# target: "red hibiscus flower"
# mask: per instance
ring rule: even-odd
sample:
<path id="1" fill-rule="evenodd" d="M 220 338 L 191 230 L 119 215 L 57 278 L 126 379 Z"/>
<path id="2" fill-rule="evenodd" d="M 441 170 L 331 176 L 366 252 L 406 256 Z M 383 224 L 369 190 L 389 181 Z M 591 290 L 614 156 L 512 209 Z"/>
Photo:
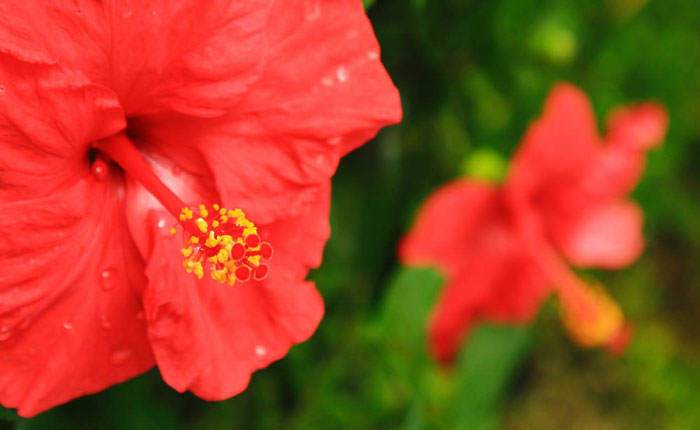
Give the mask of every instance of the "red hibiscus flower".
<path id="1" fill-rule="evenodd" d="M 610 117 L 607 137 L 598 137 L 594 115 L 584 93 L 568 84 L 560 84 L 552 90 L 542 116 L 530 128 L 514 159 L 506 183 L 500 186 L 474 180 L 458 180 L 443 187 L 430 197 L 420 213 L 414 228 L 401 244 L 400 256 L 407 265 L 437 265 L 446 277 L 447 283 L 430 321 L 429 334 L 432 351 L 439 360 L 448 361 L 453 358 L 472 324 L 479 320 L 499 322 L 526 322 L 531 320 L 548 294 L 553 291 L 558 296 L 564 324 L 575 341 L 586 346 L 605 346 L 620 351 L 629 336 L 629 330 L 619 309 L 600 287 L 587 285 L 568 268 L 566 262 L 578 267 L 621 268 L 633 262 L 643 249 L 641 209 L 626 197 L 637 182 L 643 169 L 645 151 L 659 143 L 665 134 L 667 119 L 664 109 L 656 104 L 643 104 L 619 110 Z"/>
<path id="2" fill-rule="evenodd" d="M 400 120 L 399 96 L 379 60 L 379 48 L 359 0 L 129 1 L 58 0 L 49 2 L 6 0 L 0 6 L 0 236 L 0 403 L 27 416 L 127 379 L 157 365 L 164 380 L 178 391 L 189 390 L 207 400 L 225 399 L 246 389 L 251 373 L 284 356 L 291 346 L 311 336 L 323 314 L 323 303 L 313 284 L 304 280 L 309 269 L 318 266 L 327 237 L 330 181 L 340 157 L 370 139 L 380 127 Z"/>

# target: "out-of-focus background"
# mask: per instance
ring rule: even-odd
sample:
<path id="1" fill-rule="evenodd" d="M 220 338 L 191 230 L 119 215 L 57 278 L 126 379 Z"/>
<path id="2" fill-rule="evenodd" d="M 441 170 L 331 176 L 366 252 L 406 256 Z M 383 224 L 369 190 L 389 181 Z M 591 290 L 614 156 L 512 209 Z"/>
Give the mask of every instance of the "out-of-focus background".
<path id="1" fill-rule="evenodd" d="M 407 429 L 700 429 L 700 166 L 700 9 L 697 0 L 377 0 L 365 2 L 383 49 L 383 59 L 401 92 L 406 115 L 402 125 L 383 131 L 375 141 L 345 158 L 333 183 L 332 233 L 322 268 L 312 275 L 327 303 L 326 316 L 314 338 L 292 350 L 288 357 L 255 375 L 246 393 L 222 403 L 208 403 L 189 395 L 180 396 L 165 385 L 155 371 L 94 396 L 83 398 L 29 420 L 18 420 L 10 411 L 0 411 L 0 429 Z M 651 153 L 644 178 L 634 195 L 646 212 L 647 252 L 633 267 L 613 273 L 595 272 L 589 275 L 604 282 L 635 326 L 635 335 L 625 355 L 617 359 L 599 350 L 582 350 L 568 342 L 552 302 L 545 306 L 532 327 L 481 327 L 474 334 L 452 370 L 441 369 L 428 358 L 425 348 L 424 322 L 442 282 L 432 270 L 400 268 L 396 260 L 396 241 L 406 232 L 421 201 L 440 184 L 464 174 L 499 176 L 528 124 L 539 113 L 549 88 L 558 80 L 570 80 L 589 93 L 602 124 L 605 112 L 617 105 L 651 98 L 666 104 L 672 123 L 664 146 Z"/>

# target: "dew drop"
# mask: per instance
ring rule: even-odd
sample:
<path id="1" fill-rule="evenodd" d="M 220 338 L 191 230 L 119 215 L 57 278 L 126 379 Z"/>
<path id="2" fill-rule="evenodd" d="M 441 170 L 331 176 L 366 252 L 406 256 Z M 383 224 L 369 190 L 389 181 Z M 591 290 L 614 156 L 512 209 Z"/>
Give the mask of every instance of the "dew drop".
<path id="1" fill-rule="evenodd" d="M 102 271 L 100 275 L 100 286 L 103 291 L 109 291 L 113 290 L 116 286 L 116 271 L 111 268 Z"/>
<path id="2" fill-rule="evenodd" d="M 348 79 L 348 73 L 346 68 L 341 66 L 336 71 L 336 76 L 339 82 L 343 83 L 347 81 Z"/>
<path id="3" fill-rule="evenodd" d="M 332 78 L 330 77 L 325 77 L 321 79 L 321 81 L 322 85 L 328 87 L 332 86 L 334 82 Z"/>
<path id="4" fill-rule="evenodd" d="M 119 349 L 112 352 L 110 359 L 111 363 L 115 365 L 120 365 L 124 363 L 131 357 L 132 353 L 131 349 Z"/>
<path id="5" fill-rule="evenodd" d="M 255 352 L 257 356 L 262 357 L 263 357 L 267 354 L 267 350 L 264 346 L 260 345 L 257 345 L 255 348 Z"/>
<path id="6" fill-rule="evenodd" d="M 100 158 L 97 158 L 93 163 L 91 167 L 91 173 L 96 179 L 101 181 L 105 179 L 109 176 L 109 168 L 106 162 Z"/>
<path id="7" fill-rule="evenodd" d="M 67 321 L 66 320 L 63 324 L 63 328 L 66 330 L 70 330 L 69 331 L 73 329 L 73 324 L 71 322 Z"/>
<path id="8" fill-rule="evenodd" d="M 331 145 L 337 145 L 341 142 L 342 138 L 343 137 L 337 136 L 335 137 L 330 138 L 326 141 Z"/>
<path id="9" fill-rule="evenodd" d="M 111 329 L 112 325 L 111 321 L 104 315 L 102 315 L 100 319 L 100 324 L 103 329 L 107 330 Z"/>
<path id="10" fill-rule="evenodd" d="M 319 0 L 306 0 L 305 5 L 306 17 L 308 21 L 313 21 L 319 18 L 321 13 L 321 6 Z"/>
<path id="11" fill-rule="evenodd" d="M 376 50 L 372 50 L 368 52 L 367 55 L 370 60 L 375 60 L 379 59 L 379 52 L 375 51 Z"/>
<path id="12" fill-rule="evenodd" d="M 166 223 L 165 219 L 159 219 L 157 222 L 157 226 L 160 230 L 161 229 L 165 228 L 166 224 Z"/>
<path id="13" fill-rule="evenodd" d="M 0 342 L 5 341 L 10 338 L 12 334 L 10 328 L 7 326 L 4 326 L 0 327 Z"/>

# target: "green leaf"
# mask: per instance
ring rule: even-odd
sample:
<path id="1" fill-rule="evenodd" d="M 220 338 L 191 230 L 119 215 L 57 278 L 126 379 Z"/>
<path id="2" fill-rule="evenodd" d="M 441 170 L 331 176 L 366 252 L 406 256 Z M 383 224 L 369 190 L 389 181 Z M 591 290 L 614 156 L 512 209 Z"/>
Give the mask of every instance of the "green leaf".
<path id="1" fill-rule="evenodd" d="M 526 356 L 532 341 L 531 328 L 500 326 L 482 326 L 473 332 L 468 343 L 458 359 L 455 375 L 457 386 L 452 413 L 454 420 L 455 428 L 482 429 L 490 429 L 498 427 L 499 405 L 513 375 Z"/>
<path id="2" fill-rule="evenodd" d="M 422 268 L 402 268 L 394 277 L 390 284 L 384 301 L 380 324 L 380 328 L 386 337 L 386 341 L 394 351 L 407 353 L 414 357 L 416 354 L 425 355 L 425 335 L 427 319 L 434 304 L 443 281 L 441 276 L 435 270 Z"/>
<path id="3" fill-rule="evenodd" d="M 365 9 L 369 9 L 375 2 L 375 0 L 363 0 L 363 4 L 365 8 Z"/>
<path id="4" fill-rule="evenodd" d="M 20 419 L 19 417 L 14 410 L 11 410 L 0 407 L 0 421 L 17 421 Z"/>

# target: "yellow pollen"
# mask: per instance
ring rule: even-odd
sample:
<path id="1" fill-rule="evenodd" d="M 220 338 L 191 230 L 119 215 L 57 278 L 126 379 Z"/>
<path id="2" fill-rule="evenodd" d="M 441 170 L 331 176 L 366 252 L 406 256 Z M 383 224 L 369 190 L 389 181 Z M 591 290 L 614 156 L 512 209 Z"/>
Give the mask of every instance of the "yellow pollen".
<path id="1" fill-rule="evenodd" d="M 208 223 L 202 218 L 198 218 L 195 222 L 195 223 L 199 230 L 203 233 L 207 233 L 208 231 Z"/>
<path id="2" fill-rule="evenodd" d="M 175 227 L 171 227 L 173 228 L 170 228 L 169 233 L 173 236 L 177 234 L 177 229 Z"/>
<path id="3" fill-rule="evenodd" d="M 185 244 L 181 250 L 185 272 L 194 274 L 199 280 L 203 278 L 206 270 L 214 281 L 231 286 L 251 279 L 261 280 L 267 276 L 268 268 L 262 261 L 271 258 L 272 250 L 270 244 L 261 240 L 256 225 L 248 219 L 240 208 L 228 209 L 214 203 L 210 208 L 203 204 L 195 206 L 199 216 L 195 218 L 193 209 L 183 207 L 179 218 L 184 223 Z"/>
<path id="4" fill-rule="evenodd" d="M 189 208 L 183 208 L 179 216 L 180 221 L 186 221 L 192 219 L 193 215 L 193 213 L 191 209 Z"/>
<path id="5" fill-rule="evenodd" d="M 215 235 L 214 231 L 209 231 L 209 235 L 206 241 L 205 240 L 205 245 L 209 248 L 214 248 L 218 246 L 219 244 L 219 240 L 217 236 Z"/>

